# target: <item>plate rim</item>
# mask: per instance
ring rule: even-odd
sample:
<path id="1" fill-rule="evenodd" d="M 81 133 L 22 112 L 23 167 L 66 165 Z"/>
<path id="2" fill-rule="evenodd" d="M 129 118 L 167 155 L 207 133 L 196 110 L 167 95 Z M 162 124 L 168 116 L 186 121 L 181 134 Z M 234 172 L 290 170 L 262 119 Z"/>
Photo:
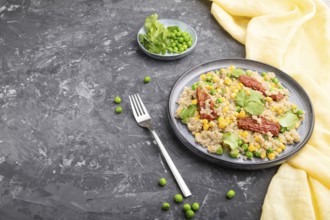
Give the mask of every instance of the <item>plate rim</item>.
<path id="1" fill-rule="evenodd" d="M 189 49 L 188 49 L 182 53 L 170 55 L 165 56 L 161 54 L 156 54 L 148 51 L 141 43 L 139 39 L 139 35 L 142 29 L 143 31 L 144 29 L 144 22 L 142 26 L 138 31 L 137 34 L 137 41 L 138 45 L 143 52 L 148 55 L 154 58 L 162 60 L 173 60 L 181 58 L 191 53 L 194 49 L 197 44 L 198 38 L 198 36 L 194 28 L 188 24 L 180 20 L 174 19 L 163 18 L 158 20 L 161 24 L 164 20 L 171 21 L 181 23 L 185 26 L 189 28 L 193 33 L 195 37 L 195 40 Z"/>
<path id="2" fill-rule="evenodd" d="M 185 71 L 176 81 L 173 85 L 168 96 L 167 114 L 170 126 L 176 137 L 191 151 L 201 158 L 205 160 L 225 167 L 243 170 L 253 170 L 264 169 L 276 166 L 282 164 L 295 155 L 301 150 L 305 147 L 311 136 L 314 130 L 315 120 L 315 115 L 313 105 L 310 98 L 308 94 L 302 86 L 293 78 L 290 75 L 276 67 L 262 62 L 250 59 L 242 58 L 222 58 L 218 59 L 214 59 L 194 66 Z M 189 73 L 195 69 L 208 64 L 215 62 L 229 62 L 227 61 L 236 62 L 241 62 L 245 63 L 262 65 L 275 70 L 282 75 L 288 78 L 290 84 L 295 86 L 304 93 L 303 95 L 307 98 L 310 109 L 311 110 L 310 115 L 311 125 L 304 139 L 300 142 L 300 146 L 297 147 L 284 156 L 271 161 L 262 161 L 259 163 L 238 163 L 226 161 L 221 159 L 210 153 L 205 153 L 200 151 L 195 147 L 189 143 L 185 137 L 178 131 L 177 131 L 175 123 L 176 118 L 171 116 L 171 111 L 170 107 L 171 99 L 174 90 L 177 86 L 180 81 L 186 77 Z M 235 65 L 235 63 L 232 64 Z"/>

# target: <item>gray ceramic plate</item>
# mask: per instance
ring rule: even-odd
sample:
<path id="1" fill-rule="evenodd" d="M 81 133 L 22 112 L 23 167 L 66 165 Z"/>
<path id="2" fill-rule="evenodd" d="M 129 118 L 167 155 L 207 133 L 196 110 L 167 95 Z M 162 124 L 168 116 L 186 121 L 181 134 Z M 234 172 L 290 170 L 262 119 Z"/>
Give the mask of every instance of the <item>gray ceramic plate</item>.
<path id="1" fill-rule="evenodd" d="M 192 46 L 182 53 L 167 53 L 163 54 L 165 55 L 152 53 L 145 49 L 143 45 L 140 43 L 139 38 L 139 34 L 145 34 L 146 32 L 144 26 L 140 29 L 137 35 L 137 41 L 139 46 L 141 50 L 149 56 L 157 59 L 164 60 L 173 60 L 181 58 L 191 53 L 196 45 L 197 41 L 197 35 L 193 28 L 187 24 L 181 21 L 172 19 L 159 19 L 158 21 L 163 24 L 164 24 L 165 27 L 172 26 L 177 26 L 183 31 L 187 32 L 191 35 L 192 39 Z"/>
<path id="2" fill-rule="evenodd" d="M 268 168 L 283 163 L 302 149 L 309 139 L 313 131 L 314 125 L 314 113 L 310 99 L 304 90 L 295 80 L 285 73 L 276 68 L 263 63 L 244 59 L 223 59 L 209 62 L 199 65 L 185 72 L 177 81 L 173 87 L 169 97 L 168 110 L 168 115 L 171 127 L 178 138 L 186 147 L 198 155 L 207 160 L 228 167 L 240 169 L 251 170 Z M 230 65 L 234 65 L 238 68 L 254 70 L 260 72 L 274 72 L 284 87 L 289 90 L 290 98 L 289 96 L 290 101 L 298 105 L 298 108 L 305 111 L 305 117 L 298 131 L 301 137 L 301 141 L 292 145 L 288 145 L 285 151 L 277 158 L 271 161 L 254 158 L 253 160 L 245 160 L 242 158 L 235 159 L 230 157 L 226 154 L 219 156 L 220 155 L 211 154 L 203 147 L 194 141 L 194 137 L 187 128 L 181 121 L 175 118 L 175 112 L 178 106 L 176 102 L 178 99 L 185 86 L 190 86 L 195 82 L 199 80 L 199 75 L 209 71 L 227 67 Z"/>

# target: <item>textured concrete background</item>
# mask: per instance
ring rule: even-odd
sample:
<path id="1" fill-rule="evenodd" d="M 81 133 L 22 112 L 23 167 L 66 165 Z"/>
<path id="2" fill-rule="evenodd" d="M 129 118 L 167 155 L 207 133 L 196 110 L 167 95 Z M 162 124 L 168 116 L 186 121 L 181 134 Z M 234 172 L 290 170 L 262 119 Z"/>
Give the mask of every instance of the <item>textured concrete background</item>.
<path id="1" fill-rule="evenodd" d="M 256 219 L 260 217 L 263 200 L 269 183 L 278 168 L 256 171 L 240 171 L 223 168 L 200 159 L 186 149 L 176 138 L 170 129 L 166 114 L 167 100 L 171 87 L 184 71 L 203 62 L 219 58 L 244 57 L 244 47 L 235 41 L 221 28 L 210 14 L 210 1 L 186 0 L 148 1 L 137 0 L 0 0 L 0 220 L 23 219 L 68 219 L 73 220 L 100 219 L 184 219 L 181 205 L 173 204 L 173 196 L 180 192 L 151 135 L 135 123 L 129 106 L 128 95 L 139 92 L 155 122 L 156 130 L 193 193 L 185 202 L 198 201 L 202 206 L 194 219 Z M 165 18 L 180 19 L 194 27 L 199 37 L 197 47 L 191 55 L 180 60 L 167 62 L 152 59 L 144 55 L 137 47 L 136 34 L 144 22 L 144 18 L 154 12 Z M 113 99 L 117 94 L 122 96 L 123 114 L 115 115 Z M 163 201 L 170 201 L 172 208 L 168 213 L 160 210 Z M 225 196 L 228 189 L 236 189 L 237 196 L 230 201 Z M 159 177 L 166 177 L 169 183 L 164 189 L 157 185 Z M 149 74 L 152 78 L 151 84 L 143 84 L 143 77 Z"/>

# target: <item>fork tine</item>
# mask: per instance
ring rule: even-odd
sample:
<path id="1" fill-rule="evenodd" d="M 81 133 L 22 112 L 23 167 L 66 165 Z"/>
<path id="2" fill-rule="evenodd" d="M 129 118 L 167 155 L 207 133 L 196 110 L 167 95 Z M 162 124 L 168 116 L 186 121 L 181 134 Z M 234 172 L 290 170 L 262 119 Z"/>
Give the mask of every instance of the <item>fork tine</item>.
<path id="1" fill-rule="evenodd" d="M 134 94 L 130 97 L 132 98 L 132 102 L 134 106 L 134 108 L 138 117 L 141 115 L 141 112 L 136 102 L 136 100 L 134 96 Z"/>
<path id="2" fill-rule="evenodd" d="M 141 113 L 142 116 L 143 114 L 144 116 L 145 112 L 138 98 L 138 94 L 134 94 L 133 96 L 134 96 L 135 101 L 138 108 Z"/>
<path id="3" fill-rule="evenodd" d="M 137 117 L 136 106 L 135 108 L 134 104 L 132 100 L 132 98 L 130 95 L 129 98 L 130 102 L 134 117 L 137 118 L 138 116 Z"/>
<path id="4" fill-rule="evenodd" d="M 139 95 L 140 94 L 136 94 L 141 106 L 143 111 L 144 111 L 145 114 L 149 114 L 148 113 L 146 109 L 145 106 L 142 101 Z"/>

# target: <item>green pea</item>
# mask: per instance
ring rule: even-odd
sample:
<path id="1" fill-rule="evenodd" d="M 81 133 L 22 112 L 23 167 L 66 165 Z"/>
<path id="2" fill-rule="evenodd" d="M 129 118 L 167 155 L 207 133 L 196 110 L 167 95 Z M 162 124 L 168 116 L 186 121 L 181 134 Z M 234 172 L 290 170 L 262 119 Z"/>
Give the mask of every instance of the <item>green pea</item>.
<path id="1" fill-rule="evenodd" d="M 299 109 L 294 112 L 298 115 L 302 115 L 304 112 L 301 110 Z"/>
<path id="2" fill-rule="evenodd" d="M 258 151 L 254 151 L 254 156 L 258 158 L 262 157 L 261 156 L 261 153 Z"/>
<path id="3" fill-rule="evenodd" d="M 220 104 L 221 102 L 222 104 L 222 100 L 219 98 L 217 98 L 216 101 L 216 103 Z"/>
<path id="4" fill-rule="evenodd" d="M 193 218 L 194 216 L 195 215 L 193 210 L 189 210 L 185 212 L 186 218 L 189 219 Z"/>
<path id="5" fill-rule="evenodd" d="M 216 152 L 217 155 L 222 155 L 223 154 L 223 150 L 222 147 L 221 147 L 217 149 Z"/>
<path id="6" fill-rule="evenodd" d="M 272 81 L 276 84 L 280 81 L 276 78 L 273 78 Z"/>
<path id="7" fill-rule="evenodd" d="M 159 184 L 160 186 L 164 186 L 168 183 L 167 182 L 166 178 L 160 178 L 159 180 Z"/>
<path id="8" fill-rule="evenodd" d="M 268 152 L 266 153 L 273 153 L 275 151 L 273 149 L 269 147 L 269 149 L 268 147 L 266 151 Z"/>
<path id="9" fill-rule="evenodd" d="M 179 52 L 183 52 L 184 50 L 184 49 L 181 45 L 179 48 Z"/>
<path id="10" fill-rule="evenodd" d="M 216 94 L 216 90 L 215 89 L 211 89 L 210 92 L 211 95 L 215 95 Z"/>
<path id="11" fill-rule="evenodd" d="M 186 50 L 188 48 L 186 44 L 183 45 L 184 50 Z"/>
<path id="12" fill-rule="evenodd" d="M 198 211 L 200 207 L 199 203 L 198 202 L 194 202 L 191 206 L 192 210 L 194 211 Z"/>
<path id="13" fill-rule="evenodd" d="M 170 209 L 170 204 L 166 202 L 165 201 L 162 205 L 162 210 L 167 211 Z"/>
<path id="14" fill-rule="evenodd" d="M 120 96 L 116 96 L 114 99 L 114 101 L 116 104 L 120 104 L 121 103 L 121 99 Z"/>
<path id="15" fill-rule="evenodd" d="M 177 203 L 179 203 L 183 201 L 183 198 L 181 194 L 176 194 L 174 197 L 174 201 Z"/>
<path id="16" fill-rule="evenodd" d="M 150 76 L 146 76 L 143 81 L 145 82 L 143 83 L 149 83 L 151 81 L 151 77 Z"/>
<path id="17" fill-rule="evenodd" d="M 237 149 L 235 149 L 231 151 L 229 155 L 230 155 L 230 157 L 234 158 L 238 158 L 239 156 L 239 150 Z"/>
<path id="18" fill-rule="evenodd" d="M 253 153 L 249 151 L 247 152 L 245 153 L 247 154 L 245 154 L 248 159 L 252 159 L 253 155 Z"/>
<path id="19" fill-rule="evenodd" d="M 236 196 L 234 195 L 236 194 L 234 190 L 229 190 L 226 195 L 228 199 L 231 199 Z"/>
<path id="20" fill-rule="evenodd" d="M 121 106 L 117 106 L 115 109 L 115 112 L 118 114 L 122 113 L 122 107 Z"/>
<path id="21" fill-rule="evenodd" d="M 177 37 L 181 37 L 182 33 L 181 32 L 177 32 L 176 35 Z"/>
<path id="22" fill-rule="evenodd" d="M 281 127 L 280 132 L 280 133 L 284 133 L 287 129 L 285 127 Z"/>
<path id="23" fill-rule="evenodd" d="M 249 146 L 247 145 L 249 144 L 243 144 L 242 147 L 244 151 L 247 151 Z"/>
<path id="24" fill-rule="evenodd" d="M 185 205 L 184 203 L 183 210 L 185 212 L 189 210 L 191 210 L 191 208 L 190 204 L 186 203 Z"/>
<path id="25" fill-rule="evenodd" d="M 240 139 L 238 142 L 238 145 L 241 146 L 243 145 L 243 140 Z"/>
<path id="26" fill-rule="evenodd" d="M 173 48 L 175 52 L 178 52 L 178 47 L 174 46 L 176 47 Z"/>
<path id="27" fill-rule="evenodd" d="M 187 44 L 188 47 L 191 47 L 192 45 L 192 41 L 188 41 Z"/>
<path id="28" fill-rule="evenodd" d="M 184 41 L 184 38 L 183 37 L 179 37 L 178 41 L 181 43 L 185 42 Z"/>
<path id="29" fill-rule="evenodd" d="M 268 74 L 266 72 L 262 72 L 261 75 L 262 76 L 266 76 Z"/>
<path id="30" fill-rule="evenodd" d="M 241 111 L 241 107 L 237 106 L 236 108 L 236 112 L 240 112 Z"/>

